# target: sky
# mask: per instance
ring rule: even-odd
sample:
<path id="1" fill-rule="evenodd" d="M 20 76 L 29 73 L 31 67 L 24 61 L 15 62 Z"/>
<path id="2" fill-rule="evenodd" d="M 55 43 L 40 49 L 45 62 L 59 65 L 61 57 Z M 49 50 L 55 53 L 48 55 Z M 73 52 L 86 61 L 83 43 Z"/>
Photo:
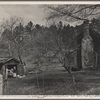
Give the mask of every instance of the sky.
<path id="1" fill-rule="evenodd" d="M 31 21 L 35 24 L 39 24 L 44 25 L 46 24 L 45 16 L 44 9 L 39 6 L 41 5 L 0 5 L 0 22 L 4 19 L 8 18 L 12 16 L 16 16 L 21 17 L 24 19 L 25 24 L 29 22 L 30 21 Z"/>
<path id="2" fill-rule="evenodd" d="M 34 25 L 35 24 L 46 25 L 44 26 L 48 25 L 46 19 L 45 20 L 46 15 L 45 10 L 43 7 L 43 4 L 41 8 L 41 5 L 37 4 L 30 4 L 32 5 L 28 4 L 23 4 L 25 5 L 19 4 L 15 4 L 11 5 L 3 4 L 5 5 L 0 4 L 0 23 L 2 23 L 3 19 L 10 18 L 12 16 L 22 17 L 24 20 L 25 26 L 28 22 L 32 21 Z M 74 26 L 79 23 L 76 22 L 70 23 L 67 23 L 65 20 L 64 22 L 63 20 L 64 24 L 71 24 L 69 25 Z"/>

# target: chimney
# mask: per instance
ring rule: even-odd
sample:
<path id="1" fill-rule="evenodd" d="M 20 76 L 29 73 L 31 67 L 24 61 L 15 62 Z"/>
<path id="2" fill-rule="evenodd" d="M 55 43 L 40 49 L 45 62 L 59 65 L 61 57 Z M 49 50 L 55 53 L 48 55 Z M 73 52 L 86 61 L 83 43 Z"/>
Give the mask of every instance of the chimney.
<path id="1" fill-rule="evenodd" d="M 82 68 L 84 69 L 93 68 L 94 64 L 94 48 L 93 41 L 90 35 L 89 34 L 89 21 L 87 20 L 83 22 L 83 37 L 81 45 L 81 50 L 82 64 Z"/>
<path id="2" fill-rule="evenodd" d="M 83 23 L 83 32 L 84 38 L 86 38 L 90 37 L 89 34 L 89 20 L 85 20 Z"/>

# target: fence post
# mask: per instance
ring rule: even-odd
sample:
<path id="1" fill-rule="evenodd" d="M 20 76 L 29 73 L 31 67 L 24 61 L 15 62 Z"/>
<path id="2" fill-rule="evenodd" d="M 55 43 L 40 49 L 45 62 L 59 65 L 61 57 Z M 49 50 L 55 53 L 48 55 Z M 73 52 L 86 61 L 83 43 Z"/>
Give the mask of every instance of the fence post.
<path id="1" fill-rule="evenodd" d="M 6 65 L 3 65 L 2 68 L 2 76 L 3 74 L 2 79 L 3 86 L 1 87 L 3 87 L 2 92 L 3 90 L 2 94 L 5 95 L 7 92 L 7 77 L 6 73 L 7 75 L 6 70 Z"/>
<path id="2" fill-rule="evenodd" d="M 3 75 L 0 74 L 0 95 L 3 95 Z"/>

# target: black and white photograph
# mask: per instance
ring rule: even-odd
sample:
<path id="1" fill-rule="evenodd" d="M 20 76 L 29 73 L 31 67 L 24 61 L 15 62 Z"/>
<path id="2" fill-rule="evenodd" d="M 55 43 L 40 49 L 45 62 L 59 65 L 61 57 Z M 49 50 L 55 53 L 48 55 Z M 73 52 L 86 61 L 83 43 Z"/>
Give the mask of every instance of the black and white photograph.
<path id="1" fill-rule="evenodd" d="M 0 95 L 7 95 L 11 96 L 16 95 L 39 95 L 44 96 L 49 95 L 58 96 L 62 95 L 63 96 L 73 95 L 77 96 L 86 95 L 86 96 L 90 95 L 94 95 L 99 96 L 100 94 L 100 2 L 96 3 L 96 2 L 85 3 L 83 2 L 77 3 L 73 2 L 69 3 L 68 2 L 48 3 L 22 3 L 18 2 L 18 3 L 9 4 L 0 2 Z"/>

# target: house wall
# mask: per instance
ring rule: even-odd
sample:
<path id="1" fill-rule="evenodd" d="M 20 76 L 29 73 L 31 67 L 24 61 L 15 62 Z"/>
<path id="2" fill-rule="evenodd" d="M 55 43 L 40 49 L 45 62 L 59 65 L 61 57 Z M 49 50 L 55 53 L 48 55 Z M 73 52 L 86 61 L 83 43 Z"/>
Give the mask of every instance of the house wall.
<path id="1" fill-rule="evenodd" d="M 81 43 L 80 41 L 80 46 L 77 51 L 77 66 L 78 70 L 81 70 L 82 68 L 82 61 L 81 57 L 82 59 L 81 54 Z"/>
<path id="2" fill-rule="evenodd" d="M 96 69 L 100 68 L 100 54 L 98 53 L 96 53 L 95 60 L 95 68 L 98 68 Z"/>

